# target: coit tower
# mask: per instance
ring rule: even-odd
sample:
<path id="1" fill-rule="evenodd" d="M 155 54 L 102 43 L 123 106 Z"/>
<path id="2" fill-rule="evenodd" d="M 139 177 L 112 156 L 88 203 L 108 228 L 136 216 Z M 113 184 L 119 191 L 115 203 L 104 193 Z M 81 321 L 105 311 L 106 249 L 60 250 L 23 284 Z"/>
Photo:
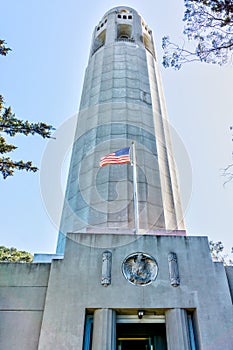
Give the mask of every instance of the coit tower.
<path id="1" fill-rule="evenodd" d="M 99 163 L 100 158 L 105 155 L 129 146 L 133 140 L 136 145 L 139 225 L 139 233 L 164 230 L 168 231 L 184 229 L 182 213 L 175 168 L 170 139 L 164 98 L 153 39 L 151 30 L 143 19 L 134 9 L 126 7 L 116 7 L 106 13 L 95 28 L 92 39 L 89 60 L 86 70 L 72 154 L 58 242 L 57 253 L 63 253 L 66 232 L 90 232 L 118 230 L 130 232 L 135 228 L 133 193 L 133 172 L 130 164 L 112 165 L 100 168 Z"/>
<path id="2" fill-rule="evenodd" d="M 212 261 L 207 237 L 186 237 L 183 221 L 163 96 L 151 31 L 136 11 L 127 7 L 115 7 L 105 14 L 94 30 L 89 61 L 85 77 L 71 161 L 57 250 L 58 254 L 35 254 L 33 264 L 19 264 L 3 262 L 0 266 L 0 349 L 49 350 L 206 350 L 233 350 L 233 267 Z M 122 153 L 128 162 L 103 166 L 103 157 L 112 153 L 111 158 Z M 133 167 L 129 161 L 126 152 L 120 152 L 130 147 L 133 154 Z"/>

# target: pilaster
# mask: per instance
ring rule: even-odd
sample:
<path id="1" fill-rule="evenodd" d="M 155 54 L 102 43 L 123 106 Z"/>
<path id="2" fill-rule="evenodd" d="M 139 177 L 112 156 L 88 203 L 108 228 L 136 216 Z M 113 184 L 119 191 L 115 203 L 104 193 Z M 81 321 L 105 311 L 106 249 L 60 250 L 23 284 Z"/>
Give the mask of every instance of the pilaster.
<path id="1" fill-rule="evenodd" d="M 172 309 L 167 311 L 165 315 L 166 317 L 167 342 L 168 350 L 191 350 L 191 346 L 189 337 L 188 324 L 187 312 L 183 309 Z"/>
<path id="2" fill-rule="evenodd" d="M 99 309 L 94 312 L 93 340 L 92 345 L 92 350 L 115 350 L 116 344 L 115 346 L 116 332 L 116 318 L 115 311 L 110 309 Z"/>

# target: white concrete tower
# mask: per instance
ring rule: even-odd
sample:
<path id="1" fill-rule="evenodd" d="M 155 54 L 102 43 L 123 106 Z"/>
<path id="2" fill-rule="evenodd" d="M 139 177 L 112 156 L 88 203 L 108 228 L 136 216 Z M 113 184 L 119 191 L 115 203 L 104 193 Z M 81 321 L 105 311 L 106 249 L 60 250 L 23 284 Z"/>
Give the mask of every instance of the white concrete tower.
<path id="1" fill-rule="evenodd" d="M 151 30 L 141 16 L 134 9 L 127 7 L 116 7 L 106 13 L 95 28 L 92 40 L 89 61 L 86 71 L 68 179 L 64 207 L 61 221 L 57 252 L 61 253 L 64 248 L 64 235 L 68 232 L 90 232 L 90 230 L 111 229 L 131 230 L 135 227 L 133 205 L 133 169 L 129 164 L 107 166 L 103 168 L 99 168 L 100 157 L 130 145 L 132 140 L 136 142 L 139 203 L 139 226 L 141 233 L 158 230 L 183 230 L 184 226 L 175 168 L 168 127 L 164 98 Z"/>

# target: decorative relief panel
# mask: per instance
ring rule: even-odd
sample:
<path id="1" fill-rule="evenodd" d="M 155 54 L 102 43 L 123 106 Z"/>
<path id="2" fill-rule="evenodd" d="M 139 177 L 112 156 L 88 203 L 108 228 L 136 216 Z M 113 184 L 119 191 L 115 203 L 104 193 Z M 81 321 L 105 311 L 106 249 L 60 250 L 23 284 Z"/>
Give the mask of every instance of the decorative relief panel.
<path id="1" fill-rule="evenodd" d="M 147 254 L 141 252 L 137 252 L 132 254 L 125 258 L 122 265 L 122 271 L 125 278 L 131 283 L 135 285 L 143 286 L 147 285 L 151 283 L 156 279 L 158 271 L 158 266 L 156 260 L 151 256 Z"/>
<path id="2" fill-rule="evenodd" d="M 175 287 L 179 286 L 180 284 L 180 280 L 178 264 L 177 257 L 176 253 L 172 252 L 168 254 L 168 261 L 169 267 L 170 281 L 172 286 Z"/>
<path id="3" fill-rule="evenodd" d="M 112 253 L 109 251 L 104 251 L 102 255 L 102 273 L 101 284 L 106 287 L 111 284 L 111 273 L 112 257 Z"/>

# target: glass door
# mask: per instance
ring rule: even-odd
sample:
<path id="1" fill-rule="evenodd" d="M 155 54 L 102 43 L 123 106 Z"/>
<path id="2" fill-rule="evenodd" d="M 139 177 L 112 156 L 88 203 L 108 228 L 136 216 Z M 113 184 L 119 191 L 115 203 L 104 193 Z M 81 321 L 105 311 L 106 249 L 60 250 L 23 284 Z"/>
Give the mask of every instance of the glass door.
<path id="1" fill-rule="evenodd" d="M 117 345 L 116 350 L 167 350 L 165 324 L 147 323 L 142 324 L 134 323 L 123 323 L 121 324 L 117 324 Z"/>

